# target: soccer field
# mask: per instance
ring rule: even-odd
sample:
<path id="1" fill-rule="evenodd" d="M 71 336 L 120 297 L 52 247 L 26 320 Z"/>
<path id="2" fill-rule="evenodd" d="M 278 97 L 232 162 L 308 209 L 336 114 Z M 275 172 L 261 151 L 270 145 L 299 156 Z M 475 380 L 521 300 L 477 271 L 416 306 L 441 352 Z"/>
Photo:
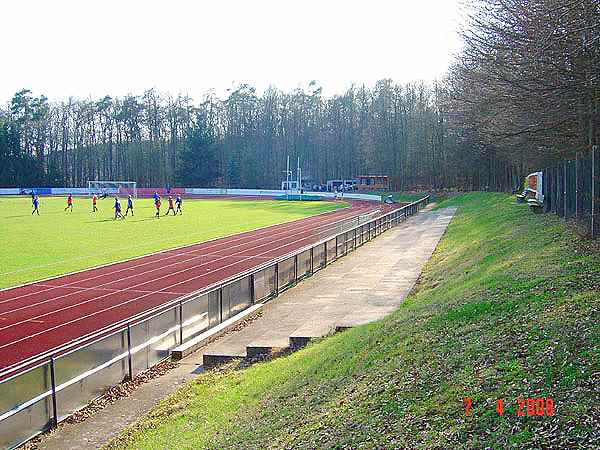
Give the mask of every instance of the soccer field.
<path id="1" fill-rule="evenodd" d="M 65 212 L 66 198 L 42 198 L 40 200 L 40 216 L 31 216 L 31 200 L 27 198 L 0 198 L 0 240 L 2 247 L 0 254 L 0 289 L 99 265 L 122 260 L 166 249 L 204 241 L 266 226 L 298 219 L 340 208 L 345 205 L 328 202 L 293 202 L 262 200 L 196 200 L 184 199 L 183 215 L 155 218 L 152 199 L 140 199 L 135 202 L 135 217 L 114 221 L 113 199 L 98 200 L 99 213 L 92 213 L 91 199 L 85 198 L 74 198 L 74 212 Z M 163 199 L 162 215 L 166 212 L 167 201 Z"/>

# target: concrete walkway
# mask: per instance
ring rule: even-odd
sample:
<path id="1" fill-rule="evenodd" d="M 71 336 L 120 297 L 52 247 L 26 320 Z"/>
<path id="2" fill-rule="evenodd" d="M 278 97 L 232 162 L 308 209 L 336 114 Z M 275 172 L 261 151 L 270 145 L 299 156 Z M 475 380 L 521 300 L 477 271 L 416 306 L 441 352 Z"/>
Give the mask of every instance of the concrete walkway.
<path id="1" fill-rule="evenodd" d="M 423 266 L 431 256 L 454 214 L 454 208 L 435 211 L 423 212 L 346 256 L 280 296 L 262 308 L 262 317 L 240 331 L 229 335 L 208 346 L 203 355 L 203 365 L 211 366 L 233 358 L 253 357 L 304 345 L 312 338 L 325 336 L 337 329 L 342 329 L 381 319 L 395 310 L 411 291 L 421 272 Z"/>
<path id="2" fill-rule="evenodd" d="M 117 436 L 125 428 L 151 409 L 157 402 L 200 373 L 203 360 L 210 364 L 218 363 L 224 359 L 257 355 L 279 350 L 293 345 L 300 346 L 312 338 L 326 335 L 336 328 L 344 328 L 380 319 L 395 310 L 412 289 L 425 263 L 430 257 L 455 213 L 454 209 L 422 212 L 395 228 L 390 230 L 284 293 L 261 309 L 262 316 L 236 332 L 230 333 L 182 360 L 177 367 L 139 387 L 130 396 L 122 398 L 80 423 L 63 425 L 34 446 L 40 449 L 58 450 L 99 448 Z"/>

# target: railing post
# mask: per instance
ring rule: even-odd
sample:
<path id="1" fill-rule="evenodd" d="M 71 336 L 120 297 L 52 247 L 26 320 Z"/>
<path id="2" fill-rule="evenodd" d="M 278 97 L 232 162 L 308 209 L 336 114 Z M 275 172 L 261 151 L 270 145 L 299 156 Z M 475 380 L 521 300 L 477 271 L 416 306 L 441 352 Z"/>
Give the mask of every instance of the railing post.
<path id="1" fill-rule="evenodd" d="M 294 282 L 296 283 L 298 279 L 298 254 L 294 255 Z"/>
<path id="2" fill-rule="evenodd" d="M 57 402 L 56 381 L 55 364 L 55 360 L 54 356 L 50 356 L 50 371 L 51 381 L 52 403 L 53 412 L 52 423 L 53 427 L 57 427 L 58 423 L 58 411 Z"/>
<path id="3" fill-rule="evenodd" d="M 327 266 L 328 254 L 328 241 L 325 241 L 324 244 L 324 267 Z"/>
<path id="4" fill-rule="evenodd" d="M 255 296 L 255 275 L 253 272 L 250 276 L 250 290 L 251 304 L 254 304 L 256 299 Z"/>
<path id="5" fill-rule="evenodd" d="M 311 247 L 310 250 L 310 274 L 313 275 L 314 273 L 314 247 Z"/>
<path id="6" fill-rule="evenodd" d="M 336 261 L 339 257 L 338 251 L 339 247 L 339 241 L 338 243 L 339 234 L 335 239 L 335 246 L 336 254 L 335 252 Z"/>
<path id="7" fill-rule="evenodd" d="M 357 244 L 357 230 L 355 227 L 354 232 L 354 240 L 353 249 L 356 250 Z"/>
<path id="8" fill-rule="evenodd" d="M 131 327 L 130 323 L 127 323 L 127 343 L 128 365 L 128 379 L 131 381 L 133 378 L 133 366 L 132 362 L 131 333 Z"/>
<path id="9" fill-rule="evenodd" d="M 179 303 L 179 345 L 183 344 L 183 304 L 181 300 Z"/>
<path id="10" fill-rule="evenodd" d="M 219 317 L 220 315 L 219 319 L 220 319 L 219 323 L 222 323 L 223 321 L 223 288 L 221 285 L 219 288 Z"/>
<path id="11" fill-rule="evenodd" d="M 275 296 L 278 296 L 279 294 L 279 263 L 276 263 L 275 266 Z"/>

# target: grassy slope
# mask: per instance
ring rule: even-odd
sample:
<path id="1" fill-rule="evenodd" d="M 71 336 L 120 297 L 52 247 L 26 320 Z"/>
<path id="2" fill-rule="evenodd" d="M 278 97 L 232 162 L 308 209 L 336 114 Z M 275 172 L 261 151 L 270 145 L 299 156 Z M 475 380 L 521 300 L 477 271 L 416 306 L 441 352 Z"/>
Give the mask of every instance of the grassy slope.
<path id="1" fill-rule="evenodd" d="M 469 194 L 444 202 L 461 207 L 425 271 L 418 289 L 395 314 L 382 321 L 341 333 L 294 354 L 241 371 L 209 372 L 163 403 L 114 445 L 132 448 L 408 448 L 551 448 L 580 447 L 591 448 L 600 445 L 598 432 L 600 356 L 600 256 L 576 244 L 573 235 L 553 216 L 535 216 L 506 195 Z M 553 396 L 557 411 L 554 417 L 516 417 L 516 397 Z M 495 404 L 497 398 L 505 399 L 506 411 L 503 417 L 496 415 Z M 469 417 L 465 417 L 463 396 L 473 397 L 473 408 Z"/>
<path id="2" fill-rule="evenodd" d="M 62 211 L 67 201 L 63 198 L 41 198 L 41 216 L 31 216 L 31 201 L 27 198 L 0 198 L 0 240 L 2 247 L 0 254 L 0 288 L 137 256 L 165 249 L 198 242 L 241 232 L 268 225 L 297 219 L 334 209 L 341 206 L 333 203 L 308 202 L 202 200 L 185 200 L 184 205 L 184 214 L 176 217 L 153 218 L 152 199 L 141 199 L 136 202 L 135 217 L 120 221 L 113 221 L 112 199 L 99 200 L 100 213 L 91 213 L 91 200 L 76 198 L 73 214 Z M 163 215 L 167 208 L 162 208 Z"/>

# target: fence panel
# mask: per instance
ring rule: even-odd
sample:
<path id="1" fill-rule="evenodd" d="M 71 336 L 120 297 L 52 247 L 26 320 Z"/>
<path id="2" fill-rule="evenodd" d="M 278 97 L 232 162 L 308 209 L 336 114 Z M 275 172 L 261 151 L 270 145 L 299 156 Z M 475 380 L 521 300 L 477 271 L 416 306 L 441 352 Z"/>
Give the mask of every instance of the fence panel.
<path id="1" fill-rule="evenodd" d="M 344 255 L 345 255 L 346 246 L 345 241 L 346 241 L 345 237 L 345 233 L 341 235 L 338 235 L 336 238 L 337 256 L 340 257 Z"/>
<path id="2" fill-rule="evenodd" d="M 347 253 L 354 250 L 354 231 L 350 231 L 346 233 L 345 234 L 345 247 L 346 253 Z"/>
<path id="3" fill-rule="evenodd" d="M 149 336 L 150 340 L 148 348 L 148 360 L 150 367 L 160 362 L 169 356 L 169 350 L 178 344 L 179 331 L 179 308 L 173 308 L 149 320 Z"/>
<path id="4" fill-rule="evenodd" d="M 356 230 L 356 243 L 357 247 L 360 247 L 363 243 L 364 226 L 362 226 Z"/>
<path id="5" fill-rule="evenodd" d="M 279 288 L 280 290 L 284 289 L 290 285 L 295 282 L 295 258 L 291 257 L 279 263 Z"/>
<path id="6" fill-rule="evenodd" d="M 298 280 L 310 274 L 311 268 L 311 250 L 306 250 L 298 255 L 298 267 L 297 272 Z"/>
<path id="7" fill-rule="evenodd" d="M 336 239 L 332 239 L 327 242 L 327 263 L 329 264 L 336 260 L 337 255 L 336 250 L 337 246 L 336 241 Z"/>
<path id="8" fill-rule="evenodd" d="M 3 418 L 0 422 L 0 448 L 13 447 L 50 428 L 53 418 L 53 412 L 51 396 L 50 364 L 48 363 L 0 383 L 0 414 Z M 30 405 L 11 415 L 10 411 L 29 401 L 36 400 Z"/>
<path id="9" fill-rule="evenodd" d="M 325 244 L 321 244 L 313 248 L 313 271 L 315 272 L 319 270 L 325 266 Z"/>
<path id="10" fill-rule="evenodd" d="M 249 276 L 235 281 L 227 285 L 222 288 L 222 305 L 223 311 L 222 313 L 223 321 L 238 314 L 251 305 L 252 301 L 251 294 L 251 277 Z"/>
<path id="11" fill-rule="evenodd" d="M 209 327 L 214 327 L 222 322 L 221 311 L 221 293 L 220 289 L 208 293 L 209 323 Z"/>
<path id="12" fill-rule="evenodd" d="M 254 283 L 255 301 L 260 301 L 267 298 L 271 296 L 275 293 L 275 265 L 265 269 L 258 272 L 254 275 Z"/>
<path id="13" fill-rule="evenodd" d="M 169 350 L 175 346 L 178 342 L 179 328 L 179 307 L 168 310 L 156 316 L 137 324 L 131 326 L 132 364 L 132 371 L 134 376 L 138 373 L 151 367 L 169 356 Z"/>
<path id="14" fill-rule="evenodd" d="M 100 396 L 108 389 L 124 380 L 128 374 L 127 357 L 127 341 L 126 330 L 108 336 L 94 343 L 63 356 L 59 357 L 55 360 L 55 375 L 57 390 L 58 417 L 61 421 L 86 405 L 92 400 Z M 87 372 L 91 374 L 85 376 L 81 376 Z"/>
<path id="15" fill-rule="evenodd" d="M 189 300 L 182 304 L 183 329 L 182 334 L 184 342 L 189 339 L 201 334 L 209 328 L 209 294 L 204 294 Z"/>

